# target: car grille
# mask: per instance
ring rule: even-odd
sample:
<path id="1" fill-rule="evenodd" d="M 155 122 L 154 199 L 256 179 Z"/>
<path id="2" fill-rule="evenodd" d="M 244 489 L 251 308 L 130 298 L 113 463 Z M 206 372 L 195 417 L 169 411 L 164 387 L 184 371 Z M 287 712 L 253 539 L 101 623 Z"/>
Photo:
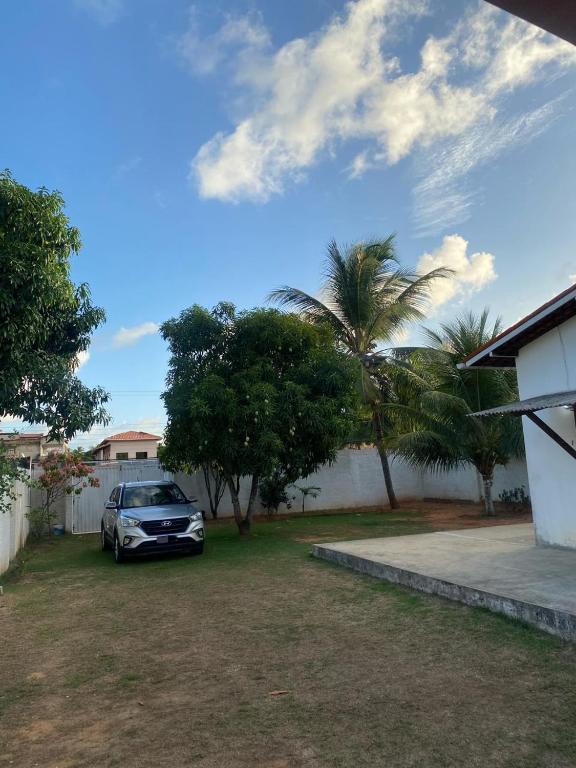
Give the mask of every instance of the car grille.
<path id="1" fill-rule="evenodd" d="M 202 542 L 195 541 L 192 537 L 188 536 L 177 537 L 172 535 L 169 542 L 164 544 L 159 544 L 154 540 L 145 540 L 135 548 L 129 551 L 130 554 L 137 554 L 154 553 L 159 551 L 166 552 L 173 552 L 187 550 L 202 551 Z"/>
<path id="2" fill-rule="evenodd" d="M 172 518 L 163 520 L 143 521 L 140 526 L 145 533 L 152 536 L 179 533 L 186 531 L 189 525 L 190 521 L 188 517 L 182 517 L 178 518 Z M 170 525 L 165 525 L 165 523 L 170 523 Z"/>

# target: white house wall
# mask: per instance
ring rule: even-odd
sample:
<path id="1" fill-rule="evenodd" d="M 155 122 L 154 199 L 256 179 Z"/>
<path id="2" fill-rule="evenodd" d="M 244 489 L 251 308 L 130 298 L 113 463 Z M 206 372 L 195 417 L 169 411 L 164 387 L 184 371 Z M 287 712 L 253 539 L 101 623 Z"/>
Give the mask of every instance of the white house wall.
<path id="1" fill-rule="evenodd" d="M 524 416 L 523 421 L 530 489 L 537 540 L 543 544 L 576 548 L 576 461 Z M 517 370 L 520 395 L 522 399 L 576 389 L 576 318 L 572 318 L 521 349 L 517 361 Z M 573 411 L 563 408 L 555 408 L 540 411 L 536 414 L 569 443 L 576 447 L 576 428 Z"/>
<path id="2" fill-rule="evenodd" d="M 147 452 L 148 454 L 147 458 L 149 459 L 157 457 L 157 446 L 158 442 L 154 440 L 149 441 L 145 440 L 141 440 L 133 441 L 112 441 L 110 444 L 110 459 L 115 461 L 117 453 L 128 453 L 128 459 L 136 459 L 136 452 Z"/>

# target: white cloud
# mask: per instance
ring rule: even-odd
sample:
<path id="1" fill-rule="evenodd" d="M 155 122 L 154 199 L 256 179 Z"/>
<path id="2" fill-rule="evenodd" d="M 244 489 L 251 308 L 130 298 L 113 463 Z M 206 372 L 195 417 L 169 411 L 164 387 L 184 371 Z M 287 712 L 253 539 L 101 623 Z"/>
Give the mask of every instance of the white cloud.
<path id="1" fill-rule="evenodd" d="M 320 34 L 290 41 L 279 50 L 265 57 L 259 52 L 261 67 L 250 66 L 249 57 L 238 62 L 237 81 L 255 90 L 258 107 L 229 134 L 218 133 L 200 149 L 193 163 L 192 173 L 196 176 L 202 196 L 234 201 L 244 199 L 264 201 L 283 190 L 286 179 L 300 179 L 303 171 L 314 163 L 320 151 L 339 138 L 359 136 L 358 119 L 359 100 L 368 98 L 387 73 L 398 68 L 395 60 L 385 61 L 379 47 L 386 32 L 385 14 L 390 22 L 401 15 L 399 0 L 362 0 L 348 6 L 345 18 L 336 17 Z"/>
<path id="2" fill-rule="evenodd" d="M 558 116 L 563 95 L 542 106 L 522 115 L 506 119 L 496 116 L 492 121 L 473 126 L 460 137 L 440 143 L 432 154 L 421 160 L 419 166 L 420 179 L 413 188 L 414 208 L 414 217 L 417 235 L 435 234 L 469 218 L 477 193 L 467 181 L 472 171 L 485 165 L 499 156 L 512 146 L 523 146 L 545 131 Z"/>
<path id="3" fill-rule="evenodd" d="M 359 178 L 373 165 L 368 152 L 365 150 L 357 154 L 353 159 L 351 164 L 347 169 L 349 178 L 354 179 Z"/>
<path id="4" fill-rule="evenodd" d="M 114 23 L 123 15 L 124 9 L 124 0 L 75 0 L 76 6 L 86 11 L 92 15 L 98 23 L 103 26 L 107 26 Z"/>
<path id="5" fill-rule="evenodd" d="M 496 279 L 497 275 L 494 269 L 495 256 L 487 252 L 477 252 L 467 255 L 468 243 L 461 235 L 454 234 L 444 237 L 441 246 L 433 252 L 423 254 L 417 265 L 417 271 L 423 273 L 441 267 L 453 270 L 453 275 L 447 278 L 434 281 L 430 291 L 430 303 L 432 309 L 437 309 L 450 300 L 475 293 Z"/>
<path id="6" fill-rule="evenodd" d="M 499 14 L 486 5 L 476 18 L 479 26 L 483 25 L 486 31 L 484 58 L 488 65 L 484 77 L 485 86 L 488 92 L 497 94 L 528 83 L 540 76 L 548 64 L 555 62 L 561 64 L 574 62 L 575 58 L 573 46 L 551 35 L 544 33 L 539 27 L 529 24 L 514 16 L 508 17 L 508 22 L 499 28 L 496 20 Z M 469 28 L 465 43 L 470 51 L 472 45 L 478 46 L 477 30 Z"/>
<path id="7" fill-rule="evenodd" d="M 129 327 L 123 327 L 113 335 L 113 345 L 116 347 L 123 347 L 131 345 L 135 343 L 144 336 L 154 334 L 159 330 L 159 325 L 151 321 L 147 321 L 135 326 Z"/>
<path id="8" fill-rule="evenodd" d="M 270 45 L 270 36 L 258 13 L 252 13 L 246 16 L 227 16 L 225 21 L 216 32 L 206 36 L 201 36 L 197 6 L 192 6 L 189 13 L 189 22 L 187 31 L 177 41 L 177 51 L 182 60 L 192 73 L 199 75 L 212 74 L 220 64 L 234 55 L 242 59 L 264 50 Z"/>
<path id="9" fill-rule="evenodd" d="M 292 40 L 273 52 L 260 19 L 243 21 L 248 32 L 239 50 L 241 19 L 228 19 L 218 32 L 202 40 L 195 21 L 178 46 L 197 74 L 212 72 L 228 55 L 233 57 L 235 91 L 243 93 L 250 105 L 230 133 L 219 132 L 203 145 L 192 162 L 191 173 L 203 197 L 235 202 L 242 200 L 263 201 L 283 192 L 287 182 L 301 180 L 322 154 L 348 139 L 367 142 L 374 161 L 392 165 L 419 149 L 428 149 L 446 139 L 463 138 L 478 128 L 487 129 L 500 113 L 502 100 L 509 91 L 576 63 L 576 51 L 572 46 L 485 4 L 462 20 L 445 39 L 429 37 L 420 50 L 420 66 L 414 72 L 404 72 L 391 48 L 396 38 L 391 33 L 425 11 L 424 2 L 393 0 L 359 0 L 346 4 L 345 11 L 317 33 Z M 360 175 L 368 165 L 368 150 L 359 153 L 348 172 L 353 177 Z"/>
<path id="10" fill-rule="evenodd" d="M 79 352 L 76 357 L 77 366 L 76 364 L 76 370 L 79 370 L 82 366 L 86 364 L 90 358 L 90 353 L 87 349 Z"/>

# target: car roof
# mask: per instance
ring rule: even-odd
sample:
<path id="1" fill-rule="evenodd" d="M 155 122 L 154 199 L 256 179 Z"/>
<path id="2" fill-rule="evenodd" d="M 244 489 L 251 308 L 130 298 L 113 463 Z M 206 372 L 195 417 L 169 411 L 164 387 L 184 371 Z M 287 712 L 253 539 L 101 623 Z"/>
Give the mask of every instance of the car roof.
<path id="1" fill-rule="evenodd" d="M 126 488 L 131 487 L 151 486 L 164 485 L 174 485 L 173 481 L 167 480 L 150 480 L 146 481 L 142 481 L 124 482 L 119 484 Z"/>

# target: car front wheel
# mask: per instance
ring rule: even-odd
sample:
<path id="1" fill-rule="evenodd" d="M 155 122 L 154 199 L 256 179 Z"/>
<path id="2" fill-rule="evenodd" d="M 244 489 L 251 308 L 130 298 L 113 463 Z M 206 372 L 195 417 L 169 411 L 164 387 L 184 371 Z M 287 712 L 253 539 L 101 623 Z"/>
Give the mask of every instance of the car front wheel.
<path id="1" fill-rule="evenodd" d="M 120 544 L 119 539 L 117 534 L 115 534 L 114 539 L 114 558 L 116 563 L 119 564 L 124 561 L 124 556 L 122 548 Z"/>
<path id="2" fill-rule="evenodd" d="M 110 549 L 110 546 L 106 537 L 104 526 L 102 524 L 101 529 L 101 549 L 102 551 L 106 551 Z"/>

